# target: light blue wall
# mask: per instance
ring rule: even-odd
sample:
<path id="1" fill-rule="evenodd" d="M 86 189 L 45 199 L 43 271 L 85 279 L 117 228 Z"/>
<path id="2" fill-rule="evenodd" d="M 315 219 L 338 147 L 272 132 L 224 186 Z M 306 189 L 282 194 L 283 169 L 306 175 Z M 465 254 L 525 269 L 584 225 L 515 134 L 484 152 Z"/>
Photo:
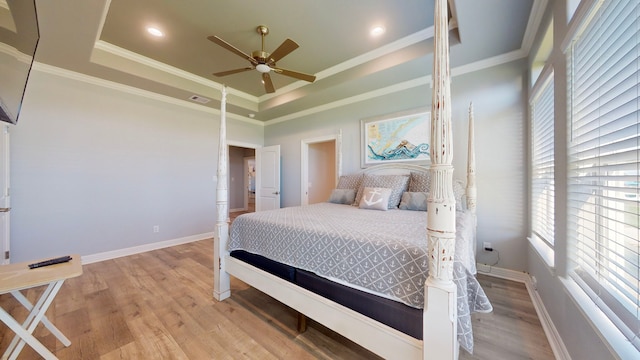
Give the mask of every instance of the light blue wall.
<path id="1" fill-rule="evenodd" d="M 12 262 L 63 254 L 76 253 L 88 255 L 213 232 L 215 222 L 215 177 L 217 167 L 219 115 L 199 110 L 42 72 L 34 71 L 30 79 L 19 124 L 11 128 L 11 191 L 12 199 L 11 240 Z M 264 127 L 230 119 L 228 123 L 229 138 L 249 143 L 262 144 Z M 152 232 L 157 224 L 160 232 Z"/>
<path id="2" fill-rule="evenodd" d="M 468 109 L 469 102 L 473 101 L 475 110 L 478 184 L 478 242 L 489 241 L 498 252 L 488 253 L 478 252 L 478 261 L 492 264 L 500 258 L 496 266 L 521 271 L 526 271 L 526 143 L 525 139 L 526 119 L 526 60 L 521 60 L 454 77 L 452 81 L 452 118 L 454 130 L 454 177 L 466 180 Z M 289 121 L 268 125 L 265 129 L 265 145 L 281 145 L 282 161 L 282 206 L 300 205 L 300 148 L 301 140 L 343 132 L 343 174 L 360 171 L 360 119 L 431 106 L 431 89 L 427 85 L 392 94 L 367 100 Z"/>

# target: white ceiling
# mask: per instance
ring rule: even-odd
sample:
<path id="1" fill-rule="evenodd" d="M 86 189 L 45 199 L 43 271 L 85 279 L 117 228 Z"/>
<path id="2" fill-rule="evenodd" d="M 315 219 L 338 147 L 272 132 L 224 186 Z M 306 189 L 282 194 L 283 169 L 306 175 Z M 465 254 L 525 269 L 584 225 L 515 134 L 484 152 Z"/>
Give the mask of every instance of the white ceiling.
<path id="1" fill-rule="evenodd" d="M 260 121 L 275 121 L 339 101 L 375 91 L 392 91 L 427 82 L 432 68 L 431 54 L 433 13 L 433 0 L 261 0 L 133 0 L 36 0 L 41 37 L 36 58 L 37 62 L 186 101 L 193 94 L 214 100 L 203 106 L 219 108 L 221 84 L 227 84 L 229 91 L 227 110 L 241 116 L 252 114 Z M 508 61 L 527 56 L 540 18 L 543 0 L 450 0 L 453 19 L 451 37 L 451 64 L 454 73 Z M 207 36 L 216 35 L 247 54 L 260 49 L 260 37 L 256 30 L 257 25 L 267 25 L 270 31 L 265 40 L 265 50 L 270 53 L 289 37 L 301 46 L 279 61 L 278 67 L 316 75 L 317 81 L 309 83 L 271 72 L 276 91 L 267 95 L 256 70 L 216 78 L 212 73 L 249 66 L 249 62 L 208 40 Z M 155 25 L 166 33 L 163 38 L 153 38 L 144 30 L 147 25 Z M 383 25 L 387 32 L 378 38 L 372 38 L 368 31 L 375 25 Z"/>

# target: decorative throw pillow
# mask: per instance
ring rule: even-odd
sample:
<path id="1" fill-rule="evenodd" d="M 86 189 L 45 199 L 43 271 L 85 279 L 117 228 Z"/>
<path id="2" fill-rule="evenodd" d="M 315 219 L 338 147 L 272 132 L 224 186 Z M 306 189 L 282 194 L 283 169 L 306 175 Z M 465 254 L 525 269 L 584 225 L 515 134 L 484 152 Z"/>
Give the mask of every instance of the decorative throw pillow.
<path id="1" fill-rule="evenodd" d="M 408 189 L 407 191 L 412 192 L 429 192 L 430 188 L 430 174 L 429 170 L 424 172 L 410 172 L 410 179 Z"/>
<path id="2" fill-rule="evenodd" d="M 409 179 L 409 175 L 373 175 L 365 174 L 357 193 L 354 205 L 359 205 L 366 187 L 386 188 L 391 189 L 391 194 L 389 198 L 388 207 L 390 209 L 394 209 L 398 207 L 403 192 L 407 190 Z"/>
<path id="3" fill-rule="evenodd" d="M 355 199 L 356 191 L 353 189 L 334 189 L 332 192 L 328 201 L 331 203 L 342 204 L 352 205 Z"/>
<path id="4" fill-rule="evenodd" d="M 340 176 L 336 189 L 352 189 L 357 191 L 359 187 L 363 177 L 363 174 L 353 174 L 351 175 L 346 175 Z"/>
<path id="5" fill-rule="evenodd" d="M 406 210 L 421 211 L 427 211 L 427 198 L 428 192 L 404 192 L 398 209 Z"/>
<path id="6" fill-rule="evenodd" d="M 465 194 L 466 196 L 466 190 L 461 180 L 454 180 L 453 183 L 453 187 L 454 197 L 456 201 L 456 210 L 462 210 L 467 207 L 466 206 L 466 199 Z"/>
<path id="7" fill-rule="evenodd" d="M 389 200 L 392 190 L 388 188 L 382 188 L 366 187 L 363 192 L 363 195 L 359 203 L 359 208 L 364 209 L 380 210 L 385 211 L 388 209 L 388 204 Z"/>

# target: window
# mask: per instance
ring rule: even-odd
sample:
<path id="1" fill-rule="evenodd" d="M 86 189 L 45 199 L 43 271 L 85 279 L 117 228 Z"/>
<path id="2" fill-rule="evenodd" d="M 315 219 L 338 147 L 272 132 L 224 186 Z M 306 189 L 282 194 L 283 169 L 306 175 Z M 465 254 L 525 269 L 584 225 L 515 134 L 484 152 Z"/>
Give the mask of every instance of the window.
<path id="1" fill-rule="evenodd" d="M 572 277 L 636 348 L 640 350 L 640 265 L 639 195 L 640 169 L 639 89 L 640 45 L 640 2 L 604 0 L 593 11 L 582 29 L 578 31 L 568 52 L 570 119 L 569 123 L 568 236 L 571 248 Z"/>
<path id="2" fill-rule="evenodd" d="M 555 193 L 554 184 L 554 89 L 553 72 L 546 67 L 534 88 L 531 103 L 531 131 L 532 135 L 531 154 L 532 159 L 531 178 L 531 219 L 533 236 L 541 240 L 549 247 L 553 247 L 554 241 L 554 197 Z"/>

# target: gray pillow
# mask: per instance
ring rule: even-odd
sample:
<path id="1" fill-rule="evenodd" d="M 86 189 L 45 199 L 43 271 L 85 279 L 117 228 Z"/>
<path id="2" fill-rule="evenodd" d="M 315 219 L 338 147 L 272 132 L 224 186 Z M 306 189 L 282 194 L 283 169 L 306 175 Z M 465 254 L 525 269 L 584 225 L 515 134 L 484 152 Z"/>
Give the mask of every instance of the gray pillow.
<path id="1" fill-rule="evenodd" d="M 404 192 L 398 209 L 406 210 L 423 211 L 427 211 L 427 198 L 428 192 Z"/>
<path id="2" fill-rule="evenodd" d="M 430 173 L 428 169 L 427 171 L 423 172 L 410 172 L 410 179 L 408 189 L 409 192 L 429 192 L 430 186 Z"/>
<path id="3" fill-rule="evenodd" d="M 386 188 L 391 189 L 391 194 L 389 198 L 388 207 L 390 209 L 394 209 L 398 207 L 403 192 L 407 190 L 409 179 L 409 175 L 375 175 L 365 174 L 357 193 L 354 205 L 359 205 L 365 189 L 367 187 Z"/>
<path id="4" fill-rule="evenodd" d="M 352 205 L 354 201 L 357 192 L 353 189 L 334 189 L 332 192 L 328 201 L 331 203 L 342 204 Z"/>
<path id="5" fill-rule="evenodd" d="M 352 189 L 357 191 L 363 177 L 363 174 L 355 174 L 351 175 L 344 175 L 340 176 L 338 183 L 336 187 L 338 189 Z"/>

